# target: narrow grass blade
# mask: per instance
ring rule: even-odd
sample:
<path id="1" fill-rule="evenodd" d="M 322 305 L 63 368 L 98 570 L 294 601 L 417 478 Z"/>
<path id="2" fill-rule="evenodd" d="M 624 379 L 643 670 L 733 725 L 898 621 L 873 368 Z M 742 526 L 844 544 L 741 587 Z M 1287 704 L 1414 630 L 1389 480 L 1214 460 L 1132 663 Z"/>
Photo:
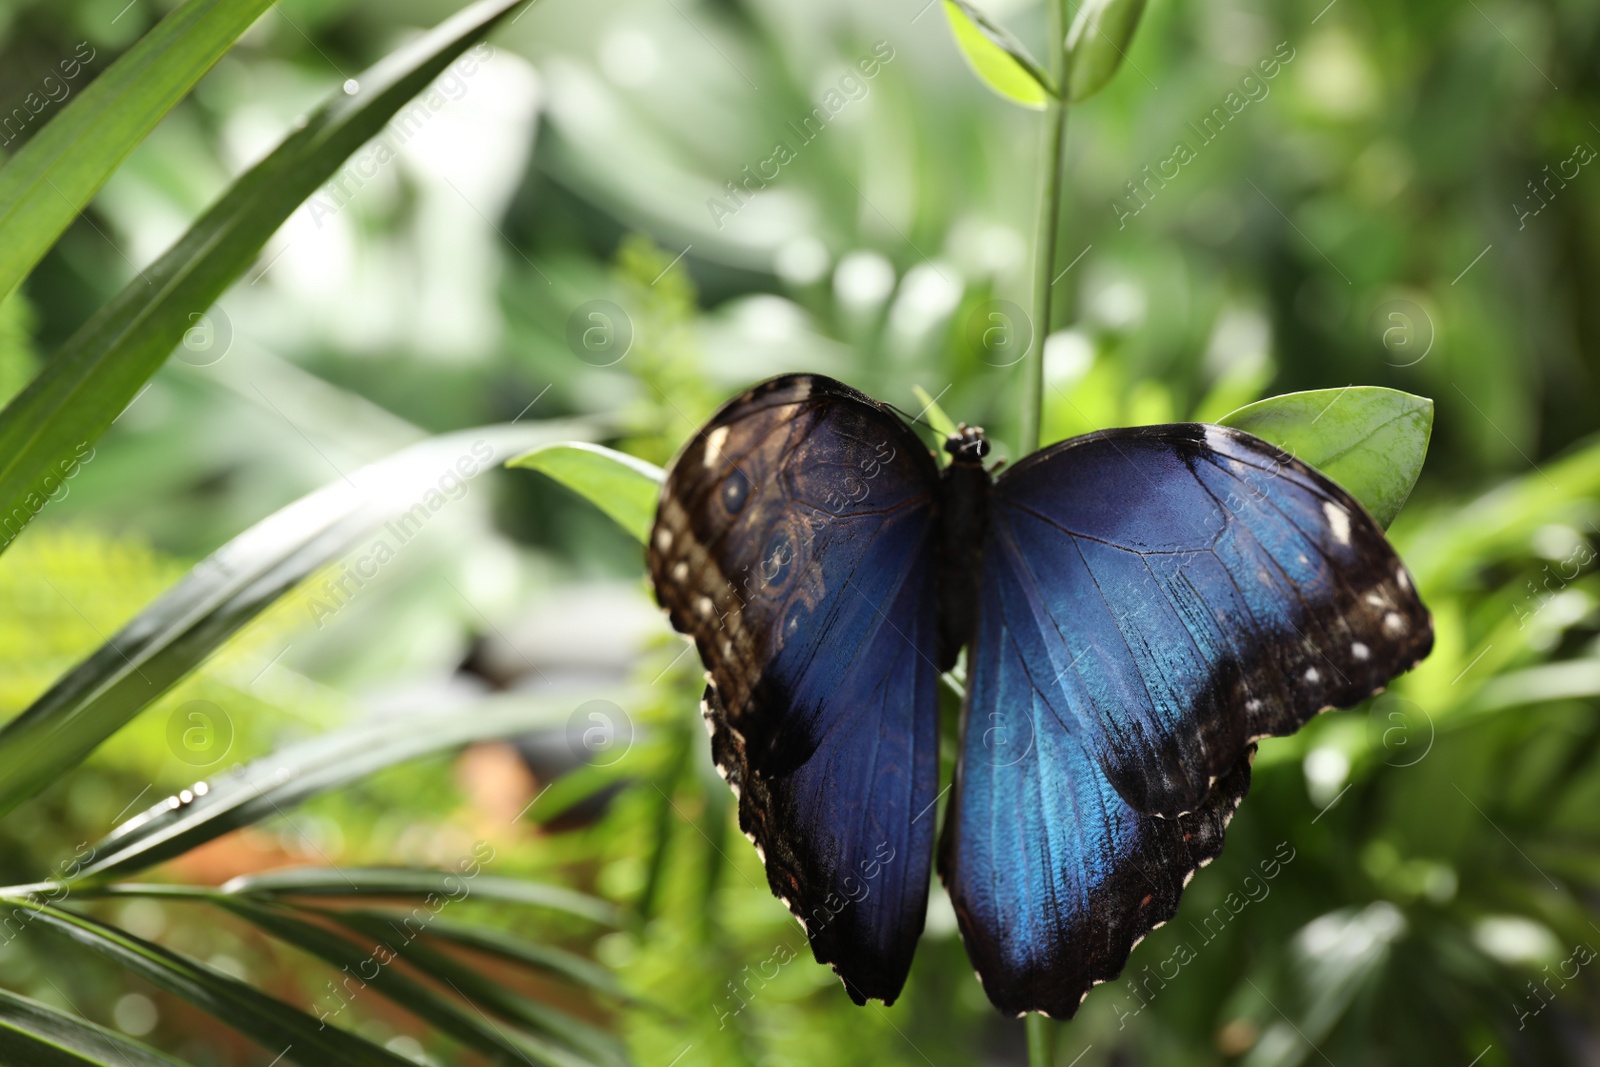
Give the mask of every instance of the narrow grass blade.
<path id="1" fill-rule="evenodd" d="M 284 508 L 229 542 L 60 680 L 0 732 L 0 815 L 41 791 L 195 667 L 228 638 L 306 576 L 343 554 L 376 526 L 445 500 L 439 482 L 487 470 L 553 433 L 551 428 L 531 424 L 466 431 L 427 441 L 356 472 Z M 569 435 L 576 427 L 564 424 L 557 435 Z"/>
<path id="2" fill-rule="evenodd" d="M 97 77 L 94 70 L 96 50 L 86 42 L 73 53 L 58 60 L 50 75 L 71 95 L 75 85 L 88 81 L 0 170 L 0 302 L 10 295 L 132 150 L 270 5 L 273 0 L 188 0 L 176 8 Z"/>
<path id="3" fill-rule="evenodd" d="M 561 730 L 577 698 L 538 699 L 508 694 L 475 707 L 364 722 L 291 746 L 224 775 L 183 797 L 174 797 L 129 820 L 97 844 L 75 879 L 104 882 L 170 859 L 230 831 L 281 814 L 318 793 L 342 786 L 396 764 L 479 741 L 515 736 L 539 729 Z"/>
<path id="4" fill-rule="evenodd" d="M 30 1067 L 189 1067 L 184 1063 L 110 1030 L 0 988 L 0 1063 L 26 1064 Z"/>
<path id="5" fill-rule="evenodd" d="M 559 948 L 530 941 L 502 929 L 435 917 L 424 929 L 428 938 L 489 955 L 566 980 L 611 998 L 627 1001 L 632 999 L 608 969 L 586 958 Z M 404 924 L 410 913 L 357 910 L 325 912 L 329 917 L 368 936 L 381 937 L 384 931 Z"/>
<path id="6" fill-rule="evenodd" d="M 379 942 L 368 945 L 359 944 L 279 908 L 221 896 L 215 903 L 277 939 L 319 958 L 332 967 L 356 979 L 356 995 L 368 988 L 464 1045 L 488 1055 L 492 1061 L 506 1064 L 533 1063 L 556 1067 L 593 1067 L 594 1061 L 577 1052 L 526 1033 L 506 1031 L 487 1017 L 477 995 L 487 997 L 482 981 L 473 984 L 472 994 L 463 990 L 462 983 L 471 977 L 450 962 L 418 951 L 420 946 Z M 431 978 L 451 986 L 469 1003 L 466 1009 L 396 969 L 395 961 L 404 960 L 427 972 Z M 317 1006 L 319 1017 L 327 1009 Z"/>
<path id="7" fill-rule="evenodd" d="M 408 964 L 436 982 L 447 982 L 459 995 L 487 1011 L 533 1031 L 565 1043 L 609 1067 L 625 1067 L 626 1054 L 621 1045 L 601 1031 L 557 1009 L 512 992 L 495 980 L 482 975 L 467 962 L 438 948 L 438 926 L 445 921 L 420 908 L 424 917 L 398 915 L 391 918 L 372 912 L 334 912 L 308 908 L 310 912 L 352 931 L 358 940 L 387 946 Z M 504 931 L 484 929 L 485 940 L 518 940 Z M 503 953 L 494 954 L 525 965 L 525 961 Z M 526 948 L 539 948 L 523 943 Z"/>
<path id="8" fill-rule="evenodd" d="M 616 925 L 619 919 L 615 908 L 605 901 L 560 887 L 508 877 L 412 868 L 346 868 L 289 868 L 232 879 L 221 888 L 224 893 L 248 897 L 425 898 L 431 895 L 457 901 L 468 899 L 542 907 L 560 911 L 607 925 Z"/>
<path id="9" fill-rule="evenodd" d="M 346 1031 L 320 1023 L 317 1019 L 222 973 L 104 923 L 47 905 L 21 900 L 0 900 L 16 916 L 26 911 L 29 926 L 67 938 L 190 1003 L 246 1036 L 272 1056 L 282 1056 L 282 1063 L 316 1067 L 338 1064 L 342 1067 L 414 1067 L 413 1063 Z"/>
<path id="10" fill-rule="evenodd" d="M 58 479 L 106 429 L 165 360 L 190 325 L 190 314 L 204 312 L 253 261 L 271 235 L 357 148 L 377 134 L 399 109 L 524 0 L 480 0 L 359 76 L 313 114 L 274 151 L 244 175 L 174 245 L 79 329 L 0 415 L 0 549 L 9 544 L 43 506 Z"/>

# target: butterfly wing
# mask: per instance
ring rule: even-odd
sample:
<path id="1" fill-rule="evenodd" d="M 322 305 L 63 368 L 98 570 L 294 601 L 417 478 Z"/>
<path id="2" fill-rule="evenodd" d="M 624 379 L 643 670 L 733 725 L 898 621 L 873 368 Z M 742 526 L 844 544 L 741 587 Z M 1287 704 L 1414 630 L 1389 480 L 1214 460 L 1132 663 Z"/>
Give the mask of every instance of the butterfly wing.
<path id="1" fill-rule="evenodd" d="M 724 406 L 682 451 L 668 472 L 647 553 L 652 582 L 675 627 L 693 637 L 709 673 L 704 709 L 718 767 L 738 796 L 740 825 L 762 854 L 772 890 L 804 925 L 818 961 L 833 964 L 853 999 L 894 1001 L 904 982 L 925 914 L 937 787 L 937 722 L 931 514 L 938 473 L 930 454 L 903 422 L 862 394 L 820 375 L 789 375 L 766 382 Z"/>
<path id="2" fill-rule="evenodd" d="M 1194 870 L 1218 854 L 1227 821 L 1248 788 L 1253 740 L 1292 732 L 1321 709 L 1358 702 L 1419 660 L 1432 646 L 1431 624 L 1406 572 L 1370 517 L 1335 484 L 1259 439 L 1224 428 L 1182 425 L 1111 431 L 1065 442 L 1025 459 L 998 481 L 992 497 L 962 753 L 940 861 L 968 948 L 992 1001 L 1003 1010 L 1071 1016 L 1092 984 L 1117 976 L 1136 941 L 1175 913 L 1179 894 Z"/>

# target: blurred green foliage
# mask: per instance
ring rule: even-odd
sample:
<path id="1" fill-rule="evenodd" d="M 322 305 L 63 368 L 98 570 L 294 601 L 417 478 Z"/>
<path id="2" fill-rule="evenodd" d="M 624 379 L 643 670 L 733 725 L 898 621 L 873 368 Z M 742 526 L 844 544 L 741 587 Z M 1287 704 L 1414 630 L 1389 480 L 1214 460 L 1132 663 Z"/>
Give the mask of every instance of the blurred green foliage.
<path id="1" fill-rule="evenodd" d="M 1600 1049 L 1600 971 L 1569 962 L 1600 943 L 1600 570 L 1594 566 L 1600 509 L 1600 174 L 1575 149 L 1600 145 L 1600 7 L 1582 2 L 1280 5 L 1178 1 L 1151 4 L 1118 78 L 1071 117 L 1057 334 L 1046 341 L 1046 440 L 1105 426 L 1217 417 L 1262 395 L 1378 384 L 1435 398 L 1434 444 L 1419 486 L 1391 532 L 1436 617 L 1436 653 L 1388 694 L 1265 745 L 1223 858 L 1195 879 L 1178 914 L 1054 1036 L 1057 1064 L 1582 1064 Z M 495 59 L 441 88 L 447 100 L 372 174 L 347 169 L 325 195 L 339 210 L 298 213 L 209 317 L 224 350 L 178 351 L 0 566 L 0 701 L 14 712 L 202 556 L 277 506 L 425 434 L 514 418 L 594 417 L 616 447 L 661 464 L 727 394 L 784 369 L 828 372 L 914 413 L 920 386 L 955 418 L 987 424 L 1003 457 L 1016 437 L 1020 374 L 1012 349 L 978 343 L 992 324 L 1026 335 L 1038 117 L 996 98 L 970 75 L 935 8 L 746 0 L 662 4 L 541 2 L 494 39 Z M 555 877 L 632 907 L 636 922 L 599 938 L 563 928 L 562 941 L 615 969 L 639 1004 L 594 1017 L 620 1030 L 641 1065 L 1022 1062 L 1022 1026 L 987 1007 L 938 888 L 907 995 L 891 1009 L 852 1007 L 806 946 L 739 833 L 698 722 L 700 669 L 650 610 L 635 543 L 576 497 L 535 473 L 518 470 L 469 495 L 324 627 L 298 602 L 285 603 L 20 816 L 0 825 L 5 882 L 41 877 L 137 805 L 215 772 L 176 759 L 165 738 L 170 711 L 192 698 L 224 706 L 238 728 L 230 763 L 347 719 L 496 689 L 570 686 L 576 707 L 602 678 L 641 685 L 627 756 L 568 774 L 559 737 L 400 767 L 155 874 L 200 883 L 282 863 L 451 863 L 489 836 L 502 871 Z M 295 2 L 272 10 L 133 154 L 0 315 L 0 393 L 7 394 L 300 115 L 353 72 L 454 9 L 443 0 Z M 31 934 L 0 949 L 0 984 L 133 1033 L 200 1066 L 259 1062 L 238 1039 L 139 982 Z M 155 0 L 0 1 L 0 117 L 86 40 L 100 70 L 167 8 Z M 195 905 L 137 900 L 89 907 L 310 1008 L 331 972 Z M 360 1032 L 441 1065 L 473 1058 L 371 998 L 358 1006 Z M 596 301 L 631 341 L 621 355 L 572 343 L 575 313 Z M 1042 7 L 998 0 L 980 5 L 1040 55 Z M 803 122 L 831 90 L 845 102 L 817 129 Z"/>

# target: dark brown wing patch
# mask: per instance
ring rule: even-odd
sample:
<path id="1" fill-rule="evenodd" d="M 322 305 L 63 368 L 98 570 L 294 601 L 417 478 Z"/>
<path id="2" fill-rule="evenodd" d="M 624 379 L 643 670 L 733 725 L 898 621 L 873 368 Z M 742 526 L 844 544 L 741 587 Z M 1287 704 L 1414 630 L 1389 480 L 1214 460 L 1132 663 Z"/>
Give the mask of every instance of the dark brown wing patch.
<path id="1" fill-rule="evenodd" d="M 931 455 L 904 423 L 864 395 L 821 376 L 793 375 L 765 382 L 727 404 L 693 437 L 670 466 L 646 553 L 659 601 L 677 629 L 693 637 L 709 675 L 703 708 L 717 765 L 739 798 L 740 825 L 761 851 L 772 889 L 805 925 L 818 960 L 834 964 L 854 999 L 894 999 L 903 983 L 925 910 L 934 818 L 916 819 L 937 793 L 937 744 L 930 520 L 937 474 Z"/>

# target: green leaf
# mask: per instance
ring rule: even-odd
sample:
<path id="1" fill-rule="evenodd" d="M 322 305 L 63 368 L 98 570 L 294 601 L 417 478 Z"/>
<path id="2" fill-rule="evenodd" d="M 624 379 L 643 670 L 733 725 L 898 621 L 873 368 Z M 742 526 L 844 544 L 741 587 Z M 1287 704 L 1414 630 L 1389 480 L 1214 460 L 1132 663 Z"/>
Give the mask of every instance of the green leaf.
<path id="1" fill-rule="evenodd" d="M 445 981 L 469 1002 L 530 1030 L 552 1037 L 610 1067 L 626 1067 L 626 1056 L 622 1046 L 606 1034 L 558 1010 L 511 992 L 498 982 L 485 977 L 458 958 L 435 947 L 423 935 L 432 934 L 439 919 L 428 913 L 426 919 L 391 921 L 369 913 L 314 912 L 357 932 L 361 937 L 392 947 L 407 963 L 435 981 Z M 494 937 L 502 936 L 503 931 L 488 931 Z"/>
<path id="2" fill-rule="evenodd" d="M 945 439 L 958 433 L 957 425 L 938 404 L 936 399 L 919 385 L 913 387 L 913 393 L 924 406 L 924 415 L 935 432 Z"/>
<path id="3" fill-rule="evenodd" d="M 545 445 L 512 460 L 508 465 L 540 471 L 588 499 L 642 543 L 646 542 L 653 521 L 664 472 L 660 468 L 632 456 L 596 445 L 579 442 Z"/>
<path id="4" fill-rule="evenodd" d="M 1434 403 L 1429 399 L 1382 387 L 1349 387 L 1287 394 L 1263 400 L 1230 413 L 1218 422 L 1263 438 L 1333 479 L 1362 504 L 1381 526 L 1387 529 L 1401 509 L 1421 472 L 1431 433 Z"/>
<path id="5" fill-rule="evenodd" d="M 1145 6 L 1145 0 L 1085 0 L 1074 18 L 1066 38 L 1068 71 L 1066 99 L 1072 104 L 1089 98 L 1108 84 L 1125 59 Z"/>
<path id="6" fill-rule="evenodd" d="M 255 258 L 271 235 L 353 152 L 379 132 L 392 116 L 468 47 L 525 0 L 480 0 L 354 79 L 358 90 L 338 92 L 268 156 L 236 181 L 174 245 L 81 327 L 0 415 L 0 549 L 9 544 L 41 508 L 50 494 L 167 358 L 191 324 L 190 315 L 206 311 Z"/>
<path id="7" fill-rule="evenodd" d="M 608 969 L 590 960 L 560 948 L 528 941 L 502 929 L 436 917 L 426 927 L 424 932 L 427 937 L 486 954 L 564 979 L 614 999 L 632 1002 L 632 998 Z M 326 912 L 327 917 L 370 936 L 382 936 L 382 932 L 405 920 L 411 913 L 362 910 Z"/>
<path id="8" fill-rule="evenodd" d="M 188 1067 L 181 1062 L 122 1035 L 0 988 L 0 1063 L 26 1064 L 30 1067 Z"/>
<path id="9" fill-rule="evenodd" d="M 605 901 L 571 890 L 516 878 L 478 874 L 474 876 L 421 868 L 289 868 L 235 878 L 222 886 L 222 891 L 231 895 L 270 898 L 293 896 L 373 898 L 425 898 L 431 894 L 456 899 L 462 895 L 481 900 L 549 908 L 615 927 L 620 920 L 615 907 Z"/>
<path id="10" fill-rule="evenodd" d="M 578 427 L 527 424 L 466 431 L 426 441 L 341 479 L 271 515 L 202 561 L 176 586 L 127 624 L 105 645 L 64 676 L 0 733 L 0 815 L 45 788 L 207 657 L 219 645 L 306 576 L 341 555 L 380 524 L 413 511 L 444 476 L 487 470 L 549 435 L 568 436 Z"/>
<path id="11" fill-rule="evenodd" d="M 660 774 L 672 753 L 671 746 L 658 738 L 653 741 L 636 742 L 621 759 L 614 763 L 578 766 L 560 775 L 541 792 L 538 803 L 525 813 L 525 817 L 558 833 L 573 813 L 573 809 L 604 796 L 612 796 L 639 781 Z"/>
<path id="12" fill-rule="evenodd" d="M 356 781 L 386 767 L 475 742 L 516 736 L 537 730 L 560 731 L 572 712 L 571 700 L 514 694 L 492 698 L 477 706 L 365 722 L 285 748 L 191 791 L 187 801 L 172 797 L 128 821 L 94 846 L 89 858 L 72 879 L 101 881 L 123 876 L 178 855 L 233 830 L 284 812 L 314 795 Z"/>
<path id="13" fill-rule="evenodd" d="M 213 902 L 274 937 L 323 960 L 332 967 L 357 978 L 361 989 L 369 988 L 466 1046 L 487 1054 L 494 1061 L 509 1064 L 535 1062 L 554 1067 L 590 1067 L 591 1059 L 528 1034 L 509 1035 L 484 1015 L 481 1003 L 493 1011 L 499 1002 L 489 998 L 495 993 L 505 1000 L 515 999 L 480 980 L 467 989 L 468 974 L 454 961 L 388 934 L 390 942 L 364 946 L 277 908 L 224 897 Z M 430 978 L 452 986 L 471 1006 L 470 1012 L 396 969 L 395 959 L 404 960 L 428 974 Z"/>
<path id="14" fill-rule="evenodd" d="M 273 0 L 186 0 L 97 77 L 81 69 L 78 76 L 92 78 L 0 171 L 0 302 L 10 295 L 131 151 L 270 5 Z M 86 69 L 96 56 L 87 42 L 57 64 L 65 76 L 69 63 Z M 88 61 L 80 52 L 90 47 Z"/>
<path id="15" fill-rule="evenodd" d="M 166 991 L 187 1001 L 251 1039 L 271 1056 L 283 1056 L 282 1062 L 314 1067 L 336 1064 L 351 1067 L 416 1067 L 413 1063 L 353 1034 L 322 1022 L 225 974 L 101 922 L 47 905 L 11 898 L 0 903 L 13 910 L 13 923 L 26 911 L 28 924 L 77 942 Z"/>
<path id="16" fill-rule="evenodd" d="M 1048 73 L 1035 61 L 1022 44 L 1003 27 L 993 22 L 965 0 L 944 0 L 944 9 L 958 47 L 973 70 L 988 87 L 1002 97 L 1029 108 L 1042 109 L 1056 91 Z"/>

